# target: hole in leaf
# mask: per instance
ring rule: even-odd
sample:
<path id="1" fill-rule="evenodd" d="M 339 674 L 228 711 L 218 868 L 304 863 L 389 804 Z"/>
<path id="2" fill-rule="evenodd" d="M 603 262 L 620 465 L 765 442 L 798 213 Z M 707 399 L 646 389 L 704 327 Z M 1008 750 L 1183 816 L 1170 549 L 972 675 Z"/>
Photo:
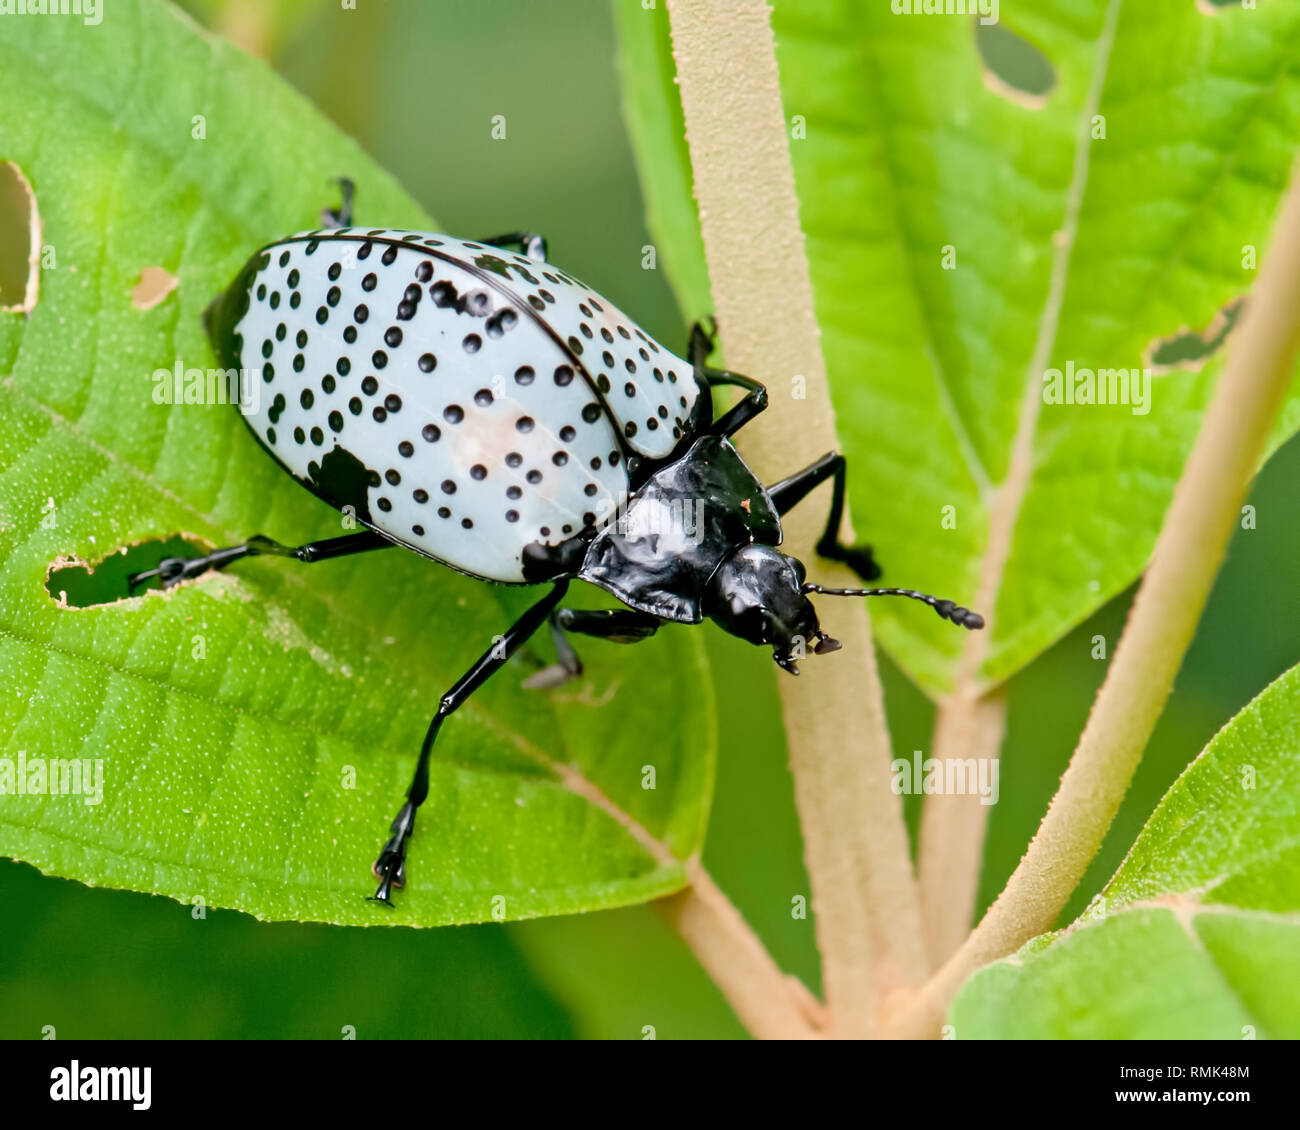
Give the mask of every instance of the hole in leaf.
<path id="1" fill-rule="evenodd" d="M 142 269 L 140 277 L 132 292 L 132 303 L 138 310 L 149 310 L 160 304 L 178 286 L 178 278 L 163 268 L 154 266 L 147 266 Z"/>
<path id="2" fill-rule="evenodd" d="M 75 559 L 61 558 L 52 563 L 44 586 L 50 596 L 64 607 L 83 608 L 115 603 L 159 587 L 155 579 L 128 590 L 127 579 L 133 574 L 154 568 L 165 557 L 191 557 L 208 553 L 209 547 L 198 537 L 175 534 L 165 538 L 153 539 L 122 548 L 94 566 Z"/>
<path id="3" fill-rule="evenodd" d="M 6 312 L 30 313 L 36 305 L 39 288 L 39 258 L 41 235 L 39 212 L 34 191 L 19 167 L 11 161 L 1 161 L 0 166 L 0 309 Z"/>
<path id="4" fill-rule="evenodd" d="M 1056 85 L 1056 70 L 1041 50 L 1000 23 L 986 25 L 976 21 L 974 25 L 975 42 L 983 65 L 982 70 L 985 85 L 996 94 L 1027 108 L 1041 108 Z"/>
<path id="5" fill-rule="evenodd" d="M 1146 364 L 1157 372 L 1166 372 L 1176 369 L 1199 369 L 1220 349 L 1235 327 L 1244 309 L 1244 299 L 1236 299 L 1223 307 L 1204 331 L 1198 332 L 1186 327 L 1167 337 L 1154 339 L 1146 351 Z"/>

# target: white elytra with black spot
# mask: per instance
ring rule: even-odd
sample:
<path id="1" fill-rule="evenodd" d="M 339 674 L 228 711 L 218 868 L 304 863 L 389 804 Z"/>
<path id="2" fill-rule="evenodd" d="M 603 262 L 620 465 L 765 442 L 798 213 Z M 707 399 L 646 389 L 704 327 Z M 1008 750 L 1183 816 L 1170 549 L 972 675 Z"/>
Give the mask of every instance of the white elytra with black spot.
<path id="1" fill-rule="evenodd" d="M 301 233 L 266 248 L 249 285 L 249 308 L 236 325 L 240 370 L 259 383 L 257 407 L 245 417 L 259 439 L 287 469 L 306 482 L 332 448 L 339 446 L 372 471 L 366 496 L 370 524 L 409 547 L 476 576 L 506 582 L 523 582 L 523 548 L 532 542 L 554 547 L 589 525 L 599 527 L 612 519 L 628 488 L 627 455 L 663 459 L 684 439 L 699 393 L 690 364 L 659 345 L 599 295 L 554 267 L 506 250 L 435 234 L 385 229 L 343 229 Z"/>

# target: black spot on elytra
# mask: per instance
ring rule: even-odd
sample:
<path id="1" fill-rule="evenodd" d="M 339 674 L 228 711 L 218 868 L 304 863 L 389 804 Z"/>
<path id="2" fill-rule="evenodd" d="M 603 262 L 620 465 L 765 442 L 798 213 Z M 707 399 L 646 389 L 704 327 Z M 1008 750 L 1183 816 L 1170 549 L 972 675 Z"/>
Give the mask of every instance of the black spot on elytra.
<path id="1" fill-rule="evenodd" d="M 498 338 L 517 324 L 518 317 L 514 310 L 509 307 L 505 307 L 488 316 L 485 323 L 485 330 L 489 337 Z"/>
<path id="2" fill-rule="evenodd" d="M 486 317 L 490 311 L 491 301 L 482 290 L 472 290 L 462 296 L 453 283 L 447 280 L 441 280 L 430 286 L 430 296 L 437 307 L 454 309 L 458 314 L 465 314 L 478 318 Z"/>
<path id="3" fill-rule="evenodd" d="M 318 466 L 313 462 L 309 467 L 311 482 L 317 493 L 337 508 L 351 507 L 354 515 L 365 523 L 371 521 L 367 493 L 374 472 L 369 469 L 349 451 L 340 446 L 336 446 L 325 455 Z"/>

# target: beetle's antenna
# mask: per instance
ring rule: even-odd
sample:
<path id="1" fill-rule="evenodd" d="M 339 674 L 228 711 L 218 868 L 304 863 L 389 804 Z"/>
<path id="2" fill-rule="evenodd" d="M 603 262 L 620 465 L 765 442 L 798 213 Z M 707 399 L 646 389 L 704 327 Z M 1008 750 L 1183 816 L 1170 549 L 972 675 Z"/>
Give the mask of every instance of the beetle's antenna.
<path id="1" fill-rule="evenodd" d="M 888 595 L 903 596 L 921 601 L 931 606 L 939 616 L 967 629 L 976 630 L 984 627 L 983 617 L 950 600 L 940 599 L 932 595 L 908 589 L 894 588 L 856 589 L 828 588 L 806 582 L 801 587 L 802 593 L 841 596 L 883 596 Z"/>

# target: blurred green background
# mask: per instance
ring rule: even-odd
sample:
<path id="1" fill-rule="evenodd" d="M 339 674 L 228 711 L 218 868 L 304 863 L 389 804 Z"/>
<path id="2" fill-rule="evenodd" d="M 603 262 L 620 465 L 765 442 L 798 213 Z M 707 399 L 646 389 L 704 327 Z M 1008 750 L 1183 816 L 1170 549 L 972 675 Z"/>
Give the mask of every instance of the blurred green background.
<path id="1" fill-rule="evenodd" d="M 354 929 L 261 923 L 227 910 L 194 919 L 190 908 L 149 896 L 89 889 L 0 860 L 0 1038 L 38 1038 L 52 1024 L 60 1038 L 341 1038 L 350 1024 L 358 1037 L 642 1037 L 648 1025 L 659 1038 L 734 1037 L 744 1032 L 684 946 L 649 907 L 562 919 L 428 931 Z M 334 0 L 190 0 L 196 19 L 263 53 L 284 76 L 400 179 L 447 231 L 471 237 L 524 228 L 546 233 L 554 260 L 605 294 L 668 344 L 683 344 L 686 328 L 661 273 L 640 267 L 648 233 L 620 108 L 613 21 L 607 0 L 389 0 L 347 12 Z M 1258 528 L 1238 533 L 1177 687 L 1111 834 L 1065 916 L 1075 914 L 1103 884 L 1166 787 L 1220 725 L 1300 656 L 1294 483 L 1300 478 L 1300 443 L 1293 441 L 1274 458 L 1252 490 Z M 771 661 L 706 625 L 721 722 L 720 764 L 705 863 L 785 968 L 819 989 L 812 921 L 791 918 L 791 899 L 807 892 Z M 1091 658 L 1095 634 L 1113 651 L 1132 593 L 1105 607 L 1012 682 L 999 802 L 992 811 L 980 897 L 982 910 L 1010 874 L 1055 788 L 1106 666 Z M 898 757 L 929 746 L 933 706 L 882 656 L 890 725 Z M 615 664 L 618 651 L 589 647 L 588 664 Z M 358 220 L 381 225 L 385 217 L 368 215 L 361 185 Z M 492 139 L 493 115 L 505 115 L 506 138 Z M 914 830 L 919 806 L 909 798 L 908 818 Z"/>

